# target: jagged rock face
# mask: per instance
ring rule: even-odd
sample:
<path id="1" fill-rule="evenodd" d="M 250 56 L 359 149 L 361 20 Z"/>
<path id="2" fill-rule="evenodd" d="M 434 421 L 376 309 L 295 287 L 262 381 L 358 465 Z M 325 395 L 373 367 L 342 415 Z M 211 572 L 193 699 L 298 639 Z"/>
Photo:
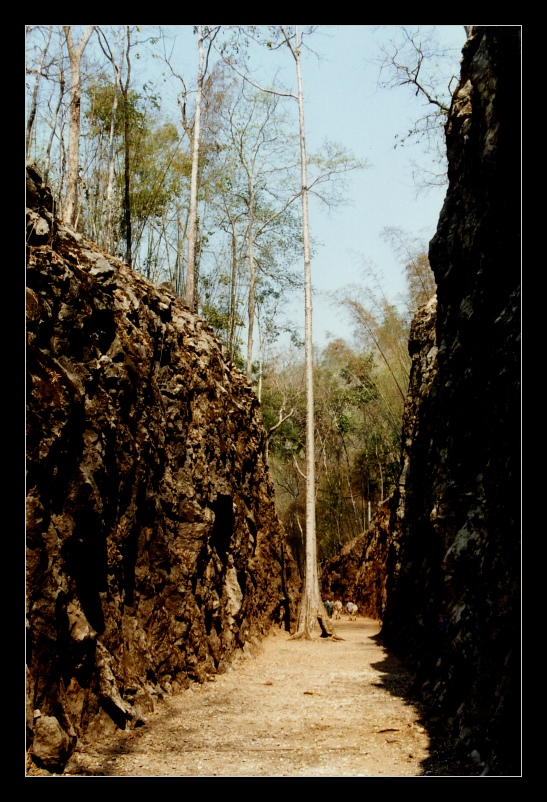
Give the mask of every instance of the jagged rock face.
<path id="1" fill-rule="evenodd" d="M 389 545 L 392 541 L 390 523 L 394 496 L 390 496 L 380 507 L 376 513 L 367 532 L 346 544 L 338 555 L 330 559 L 322 566 L 321 583 L 323 597 L 339 598 L 344 602 L 351 600 L 357 604 L 360 614 L 377 620 L 382 620 L 386 599 L 386 562 Z"/>
<path id="2" fill-rule="evenodd" d="M 387 600 L 381 632 L 387 645 L 407 655 L 416 665 L 417 688 L 424 703 L 447 727 L 447 738 L 484 766 L 485 773 L 519 773 L 520 747 L 520 300 L 520 28 L 511 26 L 471 26 L 461 65 L 461 79 L 453 98 L 447 129 L 450 185 L 428 256 L 437 280 L 436 349 L 430 351 L 433 362 L 424 388 L 409 400 L 406 413 L 413 436 L 405 436 L 404 481 L 400 484 L 387 567 Z M 441 615 L 447 628 L 437 626 Z M 423 343 L 422 361 L 428 347 Z"/>
<path id="3" fill-rule="evenodd" d="M 437 285 L 437 296 L 418 311 L 412 324 L 409 347 L 412 358 L 409 391 L 405 404 L 401 472 L 397 487 L 365 535 L 348 544 L 341 555 L 328 563 L 323 573 L 323 587 L 356 598 L 366 613 L 382 621 L 382 640 L 416 667 L 415 691 L 432 723 L 437 722 L 447 743 L 483 767 L 484 774 L 520 773 L 520 162 L 520 28 L 471 26 L 463 53 L 460 82 L 454 95 L 446 131 L 450 185 L 429 254 Z"/>
<path id="4" fill-rule="evenodd" d="M 406 512 L 406 483 L 409 470 L 410 452 L 414 444 L 419 438 L 419 408 L 428 394 L 436 372 L 436 317 L 437 299 L 434 295 L 430 301 L 418 310 L 412 322 L 409 339 L 409 353 L 412 359 L 409 381 L 409 389 L 405 402 L 403 421 L 401 470 L 397 487 L 390 497 L 384 501 L 376 513 L 368 530 L 362 535 L 344 546 L 340 554 L 327 562 L 322 568 L 322 593 L 356 601 L 362 614 L 378 620 L 384 620 L 387 598 L 387 571 L 388 555 L 392 555 L 389 568 L 392 574 L 403 572 L 406 567 L 393 557 L 398 553 L 399 545 L 398 533 Z"/>
<path id="5" fill-rule="evenodd" d="M 275 623 L 290 628 L 296 617 L 297 571 L 274 508 L 274 494 L 264 457 L 264 434 L 256 398 L 243 375 L 225 358 L 210 326 L 184 308 L 172 292 L 158 288 L 54 219 L 51 199 L 37 172 L 27 171 L 28 230 L 27 311 L 28 350 L 27 441 L 28 734 L 32 741 L 36 721 L 44 766 L 62 765 L 78 737 L 95 727 L 139 725 L 158 697 L 225 670 L 231 659 Z"/>

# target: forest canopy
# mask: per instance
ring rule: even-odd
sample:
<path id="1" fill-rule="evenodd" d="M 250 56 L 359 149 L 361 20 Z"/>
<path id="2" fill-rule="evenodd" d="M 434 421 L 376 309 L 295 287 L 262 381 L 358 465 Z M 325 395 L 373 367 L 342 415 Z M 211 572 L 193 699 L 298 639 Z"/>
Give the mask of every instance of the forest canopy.
<path id="1" fill-rule="evenodd" d="M 58 216 L 112 255 L 121 258 L 155 284 L 165 283 L 214 328 L 228 355 L 246 374 L 261 402 L 271 468 L 278 490 L 278 506 L 297 553 L 302 554 L 306 436 L 305 358 L 302 324 L 287 312 L 303 298 L 305 280 L 300 261 L 308 248 L 308 263 L 322 251 L 321 230 L 301 224 L 304 197 L 332 213 L 345 208 L 354 176 L 367 174 L 370 163 L 327 135 L 302 161 L 304 129 L 297 113 L 306 103 L 281 56 L 293 56 L 299 72 L 301 54 L 320 63 L 315 52 L 319 26 L 221 26 L 193 26 L 192 69 L 181 69 L 176 26 L 61 26 L 27 25 L 27 101 L 26 156 L 38 166 L 54 197 Z M 410 363 L 406 346 L 412 314 L 436 290 L 423 240 L 392 223 L 381 232 L 405 279 L 398 298 L 386 294 L 381 270 L 363 259 L 359 280 L 331 293 L 333 316 L 347 320 L 352 337 L 335 333 L 313 354 L 313 375 L 317 533 L 320 559 L 329 556 L 369 525 L 375 509 L 391 491 L 398 470 L 402 413 Z M 378 83 L 387 88 L 409 88 L 426 109 L 414 110 L 415 127 L 395 135 L 392 148 L 424 138 L 431 153 L 442 151 L 442 127 L 449 101 L 451 71 L 443 61 L 454 56 L 436 42 L 435 27 L 382 26 L 388 28 L 370 62 L 378 65 Z M 260 72 L 254 65 L 257 51 L 269 68 Z M 340 48 L 350 28 L 372 28 L 365 26 L 342 26 Z"/>

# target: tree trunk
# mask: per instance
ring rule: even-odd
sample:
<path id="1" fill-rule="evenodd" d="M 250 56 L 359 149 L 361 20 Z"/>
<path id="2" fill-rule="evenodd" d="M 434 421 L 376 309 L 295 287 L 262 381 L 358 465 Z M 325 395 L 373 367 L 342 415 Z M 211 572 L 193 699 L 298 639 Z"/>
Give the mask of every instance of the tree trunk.
<path id="1" fill-rule="evenodd" d="M 125 28 L 122 28 L 122 39 L 120 49 L 120 63 L 119 67 L 115 64 L 114 53 L 111 60 L 115 75 L 115 92 L 111 112 L 111 123 L 109 137 L 108 174 L 106 193 L 106 216 L 104 238 L 104 248 L 107 252 L 112 253 L 114 248 L 113 227 L 113 198 L 115 155 L 115 126 L 119 97 L 121 90 L 121 73 L 124 54 L 125 34 Z"/>
<path id="2" fill-rule="evenodd" d="M 129 113 L 129 107 L 128 103 L 129 99 L 130 71 L 130 29 L 128 25 L 127 30 L 127 42 L 126 51 L 127 73 L 125 83 L 122 87 L 122 92 L 124 99 L 124 217 L 125 223 L 126 245 L 125 261 L 128 266 L 132 267 L 132 224 L 130 186 L 130 155 L 129 140 L 130 136 Z"/>
<path id="3" fill-rule="evenodd" d="M 384 484 L 383 479 L 382 464 L 378 454 L 378 450 L 375 444 L 375 449 L 376 455 L 380 476 L 380 503 L 383 503 L 384 499 L 384 493 L 383 488 Z"/>
<path id="4" fill-rule="evenodd" d="M 63 26 L 69 55 L 71 74 L 70 103 L 70 114 L 68 160 L 67 183 L 67 192 L 63 215 L 63 222 L 72 227 L 76 222 L 78 207 L 78 190 L 80 119 L 81 91 L 80 70 L 82 54 L 95 26 L 89 25 L 83 35 L 76 49 L 74 45 L 70 26 Z"/>
<path id="5" fill-rule="evenodd" d="M 259 369 L 257 391 L 257 398 L 259 403 L 261 403 L 261 399 L 263 380 L 263 339 L 259 337 L 260 341 L 259 348 Z"/>
<path id="6" fill-rule="evenodd" d="M 231 243 L 232 248 L 231 269 L 230 309 L 229 316 L 228 351 L 232 360 L 234 356 L 234 343 L 236 315 L 236 294 L 237 272 L 237 237 L 235 227 L 235 222 L 232 222 Z"/>
<path id="7" fill-rule="evenodd" d="M 191 179 L 190 192 L 190 208 L 188 232 L 188 258 L 185 293 L 184 299 L 185 305 L 193 311 L 197 311 L 196 262 L 197 230 L 198 175 L 199 161 L 200 131 L 200 122 L 203 82 L 203 44 L 202 25 L 197 25 L 199 60 L 196 105 L 193 130 Z"/>
<path id="8" fill-rule="evenodd" d="M 255 265 L 253 251 L 253 229 L 254 193 L 252 185 L 249 185 L 249 212 L 248 235 L 249 283 L 248 306 L 248 323 L 247 346 L 247 358 L 246 375 L 249 382 L 252 382 L 253 364 L 252 358 L 255 308 L 255 297 L 256 275 Z"/>
<path id="9" fill-rule="evenodd" d="M 177 270 L 175 276 L 175 291 L 178 297 L 183 297 L 185 282 L 184 263 L 184 258 L 183 254 L 185 245 L 188 222 L 188 210 L 186 210 L 186 218 L 183 223 L 180 207 L 177 210 Z"/>
<path id="10" fill-rule="evenodd" d="M 53 26 L 49 26 L 47 40 L 44 48 L 41 54 L 39 63 L 36 72 L 36 77 L 32 95 L 32 99 L 27 122 L 26 145 L 26 158 L 28 159 L 29 155 L 32 131 L 34 121 L 36 113 L 38 92 L 41 74 L 45 58 L 51 39 Z"/>
<path id="11" fill-rule="evenodd" d="M 326 628 L 332 636 L 332 631 L 320 596 L 317 567 L 316 525 L 315 510 L 315 460 L 314 427 L 313 358 L 312 323 L 312 291 L 307 177 L 307 162 L 302 81 L 300 65 L 300 47 L 298 33 L 298 26 L 295 26 L 296 39 L 295 46 L 291 50 L 295 59 L 297 73 L 301 162 L 302 206 L 303 242 L 304 248 L 305 312 L 305 361 L 306 385 L 306 552 L 304 586 L 299 610 L 297 628 L 293 638 L 303 637 L 309 639 L 313 638 L 313 631 L 320 620 Z"/>
<path id="12" fill-rule="evenodd" d="M 44 183 L 48 185 L 49 172 L 51 160 L 51 151 L 56 130 L 57 122 L 65 91 L 65 80 L 62 62 L 62 38 L 59 41 L 59 61 L 58 65 L 59 77 L 59 95 L 53 118 L 51 134 L 49 138 L 46 150 L 44 173 Z M 59 199 L 62 194 L 62 168 L 61 173 L 59 191 Z M 59 135 L 60 143 L 63 143 L 62 126 Z"/>

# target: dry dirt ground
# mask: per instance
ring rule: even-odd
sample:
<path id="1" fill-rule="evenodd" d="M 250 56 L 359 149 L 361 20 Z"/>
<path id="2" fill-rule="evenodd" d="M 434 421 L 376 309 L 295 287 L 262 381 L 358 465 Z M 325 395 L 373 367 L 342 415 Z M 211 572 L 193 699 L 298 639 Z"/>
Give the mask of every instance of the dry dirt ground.
<path id="1" fill-rule="evenodd" d="M 254 648 L 254 653 L 237 661 L 229 671 L 202 685 L 197 684 L 161 702 L 143 727 L 103 737 L 74 754 L 63 776 L 244 777 L 386 777 L 473 774 L 436 753 L 417 707 L 406 699 L 410 679 L 398 660 L 388 653 L 375 638 L 380 628 L 377 621 L 360 617 L 352 622 L 345 617 L 334 622 L 335 630 L 345 640 L 319 639 L 313 641 L 291 640 L 286 632 L 277 629 Z"/>

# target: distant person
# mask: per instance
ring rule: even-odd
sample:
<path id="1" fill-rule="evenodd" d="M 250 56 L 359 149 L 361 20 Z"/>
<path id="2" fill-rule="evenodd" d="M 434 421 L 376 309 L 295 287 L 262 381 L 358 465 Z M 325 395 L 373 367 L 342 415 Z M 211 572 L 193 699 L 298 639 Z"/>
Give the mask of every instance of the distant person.
<path id="1" fill-rule="evenodd" d="M 355 602 L 354 604 L 353 602 L 352 608 L 353 620 L 356 620 L 358 612 L 358 607 Z"/>
<path id="2" fill-rule="evenodd" d="M 346 607 L 349 617 L 350 622 L 352 619 L 353 605 L 353 601 L 351 600 L 347 603 Z"/>
<path id="3" fill-rule="evenodd" d="M 332 616 L 333 606 L 331 600 L 327 598 L 323 602 L 325 608 L 328 616 L 330 619 Z"/>
<path id="4" fill-rule="evenodd" d="M 339 620 L 342 609 L 342 603 L 340 599 L 336 599 L 334 603 L 334 614 L 335 620 Z"/>

